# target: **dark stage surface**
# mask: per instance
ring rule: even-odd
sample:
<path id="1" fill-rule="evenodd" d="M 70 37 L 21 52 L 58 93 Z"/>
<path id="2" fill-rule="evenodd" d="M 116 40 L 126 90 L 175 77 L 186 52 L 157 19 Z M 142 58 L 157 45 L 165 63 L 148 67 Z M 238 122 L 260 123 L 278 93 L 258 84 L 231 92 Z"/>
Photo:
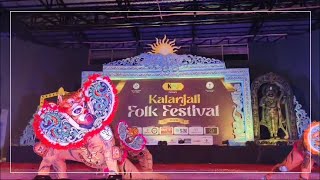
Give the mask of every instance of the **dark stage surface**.
<path id="1" fill-rule="evenodd" d="M 228 146 L 148 146 L 149 151 L 153 154 L 154 164 L 154 171 L 159 172 L 164 175 L 169 179 L 262 179 L 266 173 L 272 169 L 273 165 L 284 160 L 293 147 L 291 146 L 259 146 L 252 144 L 247 146 L 232 147 Z M 19 147 L 12 147 L 12 172 L 30 172 L 28 173 L 10 173 L 9 163 L 1 163 L 1 179 L 32 179 L 36 174 L 41 158 L 34 153 L 31 146 Z M 82 164 L 77 162 L 68 161 L 67 170 L 73 172 L 81 172 L 81 174 L 73 173 L 68 174 L 69 178 L 74 179 L 97 179 L 107 177 L 95 170 Z M 273 179 L 298 179 L 299 175 L 299 168 L 291 173 L 280 173 L 274 174 Z M 311 175 L 311 179 L 316 179 L 320 176 L 319 171 L 317 166 L 315 166 Z M 50 177 L 56 177 L 53 173 Z"/>
<path id="2" fill-rule="evenodd" d="M 166 164 L 179 163 L 203 164 L 205 163 L 224 164 L 228 163 L 235 164 L 275 164 L 281 162 L 288 154 L 291 150 L 293 146 L 259 146 L 252 144 L 248 146 L 182 146 L 148 146 L 149 150 L 153 156 L 154 163 Z M 33 152 L 32 146 L 12 146 L 12 162 L 19 163 L 39 163 L 41 160 L 41 158 Z M 7 156 L 8 161 L 9 160 L 9 156 Z"/>
<path id="3" fill-rule="evenodd" d="M 272 165 L 253 164 L 154 164 L 154 171 L 166 176 L 169 179 L 262 179 L 266 173 L 272 169 Z M 32 172 L 36 172 L 39 164 L 35 163 L 12 163 L 12 172 L 10 174 L 9 163 L 1 163 L 1 179 L 31 179 L 37 174 Z M 98 171 L 79 163 L 68 164 L 68 172 L 82 172 L 81 174 L 77 173 L 68 174 L 69 178 L 74 179 L 98 179 L 105 178 L 107 177 L 100 173 L 95 173 Z M 288 173 L 278 173 L 273 175 L 272 179 L 298 179 L 299 175 L 298 170 L 296 172 Z M 311 175 L 311 179 L 317 179 L 320 175 L 318 170 L 314 169 Z M 53 178 L 56 176 L 52 173 L 51 177 Z M 22 172 L 30 172 L 28 173 L 20 173 Z"/>

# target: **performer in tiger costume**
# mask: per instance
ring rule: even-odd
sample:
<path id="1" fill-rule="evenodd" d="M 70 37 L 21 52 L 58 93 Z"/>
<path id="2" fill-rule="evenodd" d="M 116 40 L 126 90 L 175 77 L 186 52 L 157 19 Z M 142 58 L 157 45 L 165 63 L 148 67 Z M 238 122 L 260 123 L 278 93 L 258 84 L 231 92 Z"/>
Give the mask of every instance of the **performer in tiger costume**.
<path id="1" fill-rule="evenodd" d="M 133 127 L 129 127 L 125 121 L 120 121 L 117 125 L 116 129 L 112 130 L 110 126 L 117 108 L 117 92 L 111 83 L 110 78 L 97 75 L 91 75 L 79 91 L 63 96 L 58 96 L 58 103 L 46 102 L 39 108 L 34 116 L 34 122 L 33 124 L 35 133 L 40 142 L 34 145 L 34 152 L 43 158 L 38 171 L 38 175 L 35 179 L 44 179 L 48 178 L 52 166 L 54 171 L 59 172 L 56 178 L 63 179 L 68 178 L 67 171 L 66 160 L 71 160 L 81 162 L 90 167 L 98 169 L 109 174 L 110 179 L 116 176 L 121 176 L 126 179 L 165 179 L 166 177 L 159 174 L 144 174 L 134 173 L 139 171 L 127 157 L 128 154 L 134 156 L 138 154 L 137 158 L 144 171 L 152 171 L 152 156 L 145 146 L 146 140 L 143 135 L 139 133 L 138 129 Z"/>
<path id="2" fill-rule="evenodd" d="M 289 154 L 283 162 L 276 165 L 272 168 L 272 172 L 289 172 L 300 166 L 300 175 L 299 179 L 301 180 L 305 180 L 310 179 L 310 174 L 314 164 L 320 165 L 319 160 L 320 156 L 319 152 L 320 148 L 320 123 L 318 122 L 313 122 L 308 129 L 306 129 L 303 135 L 303 138 L 294 143 L 292 151 Z M 270 179 L 272 176 L 271 172 L 270 174 L 265 175 L 266 180 Z"/>

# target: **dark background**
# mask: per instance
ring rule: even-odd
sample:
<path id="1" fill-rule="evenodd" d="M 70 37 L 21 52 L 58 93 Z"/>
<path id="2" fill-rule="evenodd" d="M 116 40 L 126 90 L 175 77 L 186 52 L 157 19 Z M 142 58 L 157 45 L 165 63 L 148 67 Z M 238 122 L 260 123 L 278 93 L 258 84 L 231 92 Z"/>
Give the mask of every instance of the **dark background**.
<path id="1" fill-rule="evenodd" d="M 102 71 L 102 63 L 119 59 L 108 50 L 102 57 L 103 61 L 92 58 L 95 46 L 85 41 L 106 42 L 116 41 L 120 43 L 111 48 L 117 50 L 118 57 L 131 57 L 143 52 L 149 51 L 145 42 L 138 45 L 134 51 L 119 51 L 121 46 L 127 47 L 132 39 L 137 41 L 144 40 L 153 43 L 156 37 L 161 38 L 166 34 L 171 39 L 175 38 L 180 39 L 178 45 L 191 47 L 187 51 L 185 47 L 176 53 L 187 53 L 209 57 L 216 57 L 216 48 L 202 49 L 196 45 L 197 39 L 216 37 L 221 38 L 217 44 L 230 44 L 237 41 L 228 42 L 232 35 L 241 35 L 248 47 L 248 53 L 243 56 L 243 52 L 236 56 L 237 61 L 232 60 L 231 56 L 224 56 L 220 58 L 226 61 L 227 68 L 246 67 L 250 69 L 250 81 L 268 72 L 275 72 L 288 80 L 297 99 L 308 114 L 314 120 L 320 120 L 319 107 L 319 58 L 319 18 L 319 9 L 312 5 L 292 6 L 298 8 L 305 8 L 312 11 L 312 37 L 310 42 L 309 25 L 309 12 L 303 15 L 288 15 L 280 16 L 267 13 L 263 15 L 254 14 L 248 16 L 250 20 L 242 21 L 248 15 L 232 15 L 192 16 L 177 16 L 160 19 L 158 14 L 148 18 L 141 18 L 144 14 L 138 13 L 134 14 L 137 18 L 128 18 L 128 13 L 101 14 L 108 19 L 100 19 L 82 24 L 76 24 L 89 16 L 84 15 L 73 21 L 66 19 L 59 19 L 58 12 L 51 17 L 47 14 L 23 13 L 13 17 L 12 30 L 12 51 L 11 66 L 12 100 L 11 104 L 12 130 L 12 144 L 17 145 L 24 129 L 32 117 L 39 103 L 40 95 L 57 91 L 61 86 L 67 91 L 76 91 L 81 85 L 81 71 L 88 70 Z M 9 109 L 9 97 L 10 93 L 9 86 L 10 65 L 9 38 L 9 20 L 8 11 L 16 8 L 0 1 L 1 19 L 0 55 L 1 59 L 1 109 Z M 288 34 L 276 40 L 264 40 L 260 35 L 272 34 L 283 33 Z M 49 5 L 45 6 L 41 5 L 21 8 L 27 10 L 40 8 L 50 9 Z M 284 7 L 280 5 L 276 7 L 259 6 L 260 9 L 270 10 Z M 9 124 L 8 122 L 6 141 L 6 148 L 9 143 Z M 182 42 L 182 38 L 189 38 L 191 43 L 186 45 Z M 111 20 L 111 16 L 124 18 L 120 21 Z M 51 8 L 68 8 L 60 4 Z M 174 8 L 163 3 L 162 8 Z M 228 10 L 228 6 L 219 6 L 224 10 Z M 66 41 L 72 42 L 70 46 L 66 45 Z M 31 16 L 35 16 L 36 21 L 33 22 Z M 192 22 L 183 23 L 191 18 Z M 310 63 L 310 43 L 311 48 L 311 65 Z M 189 10 L 194 10 L 194 6 L 190 6 Z M 211 6 L 203 6 L 210 10 Z M 237 6 L 229 10 L 237 10 Z M 250 37 L 243 37 L 250 34 Z M 238 43 L 243 41 L 238 39 Z M 233 51 L 238 51 L 237 47 Z M 201 10 L 202 6 L 198 6 Z"/>
<path id="2" fill-rule="evenodd" d="M 40 96 L 44 94 L 57 91 L 62 86 L 66 91 L 76 91 L 81 85 L 81 71 L 90 69 L 87 64 L 88 50 L 84 49 L 58 49 L 32 43 L 16 37 L 12 39 L 12 125 L 14 130 L 12 136 L 13 143 L 17 143 L 23 131 L 39 104 Z M 274 44 L 258 43 L 254 43 L 250 44 L 250 55 L 249 65 L 250 71 L 250 78 L 252 79 L 269 72 L 274 72 L 286 78 L 289 82 L 297 99 L 309 115 L 310 109 L 310 90 L 309 85 L 310 79 L 309 46 L 309 34 L 304 34 L 298 36 L 292 37 Z M 311 76 L 312 80 L 311 89 L 311 95 L 312 119 L 319 119 L 319 30 L 312 32 L 312 71 Z M 1 38 L 1 108 L 9 108 L 9 38 L 3 34 Z M 97 70 L 102 70 L 102 66 L 99 68 L 91 68 Z"/>

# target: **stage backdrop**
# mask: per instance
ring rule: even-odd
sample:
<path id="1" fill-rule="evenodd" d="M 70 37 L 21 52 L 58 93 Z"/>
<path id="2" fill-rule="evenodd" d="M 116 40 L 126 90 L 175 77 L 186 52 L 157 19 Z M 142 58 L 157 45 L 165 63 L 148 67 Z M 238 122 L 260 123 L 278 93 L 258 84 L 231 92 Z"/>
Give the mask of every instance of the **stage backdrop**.
<path id="1" fill-rule="evenodd" d="M 249 80 L 249 74 L 248 69 L 226 69 L 224 63 L 218 60 L 188 55 L 170 55 L 166 56 L 150 54 L 143 54 L 134 58 L 117 61 L 103 66 L 103 72 L 89 72 L 87 71 L 82 73 L 82 82 L 84 82 L 90 74 L 97 73 L 107 75 L 111 78 L 118 90 L 119 102 L 119 108 L 114 121 L 125 120 L 132 126 L 136 126 L 139 130 L 147 139 L 148 145 L 157 145 L 159 141 L 165 141 L 170 145 L 222 145 L 224 141 L 232 145 L 242 145 L 247 141 L 253 141 L 253 130 L 251 108 Z M 151 61 L 155 59 L 158 60 L 158 66 L 144 61 Z M 180 61 L 186 61 L 189 63 L 176 63 Z M 167 62 L 164 67 L 163 62 Z"/>

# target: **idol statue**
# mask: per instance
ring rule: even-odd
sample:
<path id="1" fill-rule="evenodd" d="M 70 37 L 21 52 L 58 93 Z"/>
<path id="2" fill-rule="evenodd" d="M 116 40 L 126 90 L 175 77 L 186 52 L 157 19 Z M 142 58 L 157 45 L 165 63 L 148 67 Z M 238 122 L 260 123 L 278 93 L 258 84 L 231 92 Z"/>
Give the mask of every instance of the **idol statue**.
<path id="1" fill-rule="evenodd" d="M 285 127 L 286 127 L 286 121 L 282 114 L 282 104 L 285 104 L 286 98 L 281 91 L 279 93 L 279 88 L 277 85 L 273 84 L 266 84 L 262 91 L 263 96 L 260 100 L 259 106 L 262 108 L 261 115 L 261 120 L 260 124 L 266 126 L 268 129 L 270 134 L 270 138 L 274 139 L 278 139 L 278 129 L 282 129 L 285 134 L 284 140 L 289 138 L 288 133 L 288 132 Z"/>
<path id="2" fill-rule="evenodd" d="M 125 121 L 120 121 L 114 131 L 111 126 L 118 102 L 117 93 L 109 78 L 96 75 L 91 75 L 79 91 L 67 94 L 62 96 L 58 96 L 58 102 L 45 102 L 39 108 L 34 116 L 34 121 L 33 125 L 36 136 L 41 142 L 34 144 L 34 152 L 43 158 L 38 171 L 38 175 L 34 179 L 48 178 L 51 168 L 58 173 L 57 179 L 67 178 L 67 169 L 66 160 L 71 160 L 81 162 L 90 167 L 95 168 L 109 175 L 110 178 L 121 177 L 127 179 L 159 179 L 166 178 L 158 174 L 143 174 L 134 173 L 139 171 L 135 166 L 128 158 L 131 155 L 139 154 L 138 159 L 142 169 L 149 172 L 152 171 L 152 156 L 146 148 L 146 139 L 139 132 L 136 128 L 129 127 Z"/>

